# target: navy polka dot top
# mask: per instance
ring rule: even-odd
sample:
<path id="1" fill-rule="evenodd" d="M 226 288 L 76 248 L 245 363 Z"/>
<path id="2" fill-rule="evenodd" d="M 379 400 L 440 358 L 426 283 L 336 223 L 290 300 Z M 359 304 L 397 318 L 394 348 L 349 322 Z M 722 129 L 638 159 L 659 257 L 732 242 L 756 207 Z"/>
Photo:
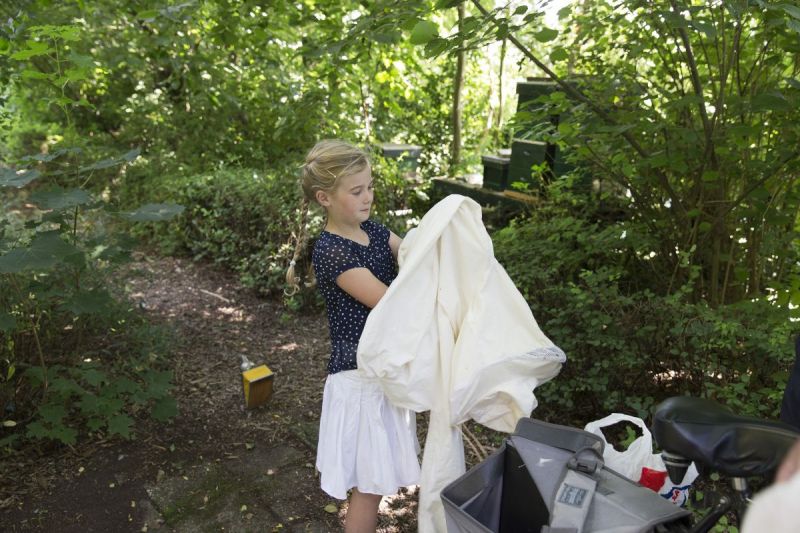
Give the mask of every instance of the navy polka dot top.
<path id="1" fill-rule="evenodd" d="M 332 349 L 328 370 L 330 374 L 357 368 L 356 355 L 357 348 L 370 308 L 356 300 L 336 284 L 336 280 L 341 273 L 353 268 L 366 267 L 381 281 L 388 286 L 393 281 L 397 274 L 396 264 L 389 245 L 389 230 L 379 223 L 368 220 L 359 226 L 369 235 L 369 245 L 365 246 L 346 238 L 324 231 L 320 235 L 315 244 L 312 255 L 312 262 L 319 290 L 324 298 L 328 317 Z"/>

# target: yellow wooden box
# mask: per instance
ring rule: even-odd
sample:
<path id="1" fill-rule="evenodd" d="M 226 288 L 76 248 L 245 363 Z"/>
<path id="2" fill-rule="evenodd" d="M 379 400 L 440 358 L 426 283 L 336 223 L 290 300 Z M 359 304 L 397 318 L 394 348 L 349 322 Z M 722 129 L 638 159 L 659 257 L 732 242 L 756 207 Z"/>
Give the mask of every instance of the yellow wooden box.
<path id="1" fill-rule="evenodd" d="M 273 381 L 274 373 L 265 365 L 261 365 L 242 372 L 244 397 L 246 408 L 252 408 L 265 404 L 271 397 L 273 392 Z"/>

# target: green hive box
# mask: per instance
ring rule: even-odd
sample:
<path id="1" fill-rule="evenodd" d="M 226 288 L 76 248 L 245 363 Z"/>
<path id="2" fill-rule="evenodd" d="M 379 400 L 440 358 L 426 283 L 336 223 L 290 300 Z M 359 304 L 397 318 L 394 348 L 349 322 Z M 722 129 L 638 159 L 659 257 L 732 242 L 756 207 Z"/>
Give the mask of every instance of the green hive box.
<path id="1" fill-rule="evenodd" d="M 401 172 L 408 173 L 416 173 L 419 156 L 421 155 L 422 147 L 417 145 L 413 145 L 389 143 L 384 143 L 380 145 L 382 155 L 387 158 L 398 159 L 399 163 L 398 165 Z"/>
<path id="2" fill-rule="evenodd" d="M 505 190 L 508 186 L 508 176 L 509 172 L 510 158 L 490 155 L 481 156 L 483 167 L 483 187 L 495 190 Z"/>
<path id="3" fill-rule="evenodd" d="M 547 162 L 547 155 L 548 145 L 544 142 L 515 139 L 512 144 L 511 155 L 508 176 L 508 188 L 515 182 L 519 181 L 537 186 L 541 185 L 538 180 L 532 177 L 532 167 Z"/>

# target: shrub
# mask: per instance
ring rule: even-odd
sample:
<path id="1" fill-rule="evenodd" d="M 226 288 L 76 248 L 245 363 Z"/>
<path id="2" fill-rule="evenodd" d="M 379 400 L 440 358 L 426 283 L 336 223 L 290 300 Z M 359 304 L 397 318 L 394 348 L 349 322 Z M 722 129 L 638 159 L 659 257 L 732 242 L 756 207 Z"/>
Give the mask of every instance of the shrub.
<path id="1" fill-rule="evenodd" d="M 543 331 L 567 353 L 568 360 L 559 376 L 537 391 L 541 404 L 538 416 L 552 417 L 564 423 L 581 424 L 613 411 L 632 412 L 645 419 L 653 406 L 667 396 L 687 393 L 716 398 L 743 413 L 772 417 L 777 415 L 789 365 L 793 359 L 790 338 L 792 326 L 787 309 L 773 305 L 765 299 L 712 308 L 704 302 L 689 302 L 690 287 L 683 287 L 669 294 L 655 294 L 648 287 L 647 241 L 636 237 L 635 227 L 625 221 L 602 225 L 547 209 L 494 234 L 495 253 L 530 304 Z"/>
<path id="2" fill-rule="evenodd" d="M 250 169 L 225 168 L 211 172 L 171 180 L 166 196 L 186 207 L 185 215 L 171 224 L 167 234 L 157 234 L 157 240 L 172 250 L 186 249 L 196 259 L 209 259 L 237 272 L 244 284 L 265 295 L 281 295 L 285 288 L 285 273 L 294 251 L 300 204 L 299 170 L 296 163 L 277 166 L 266 172 Z M 406 222 L 425 201 L 424 193 L 419 197 L 412 190 L 416 185 L 402 177 L 393 162 L 376 156 L 373 161 L 373 174 L 376 179 L 376 201 L 373 216 L 401 235 L 405 233 Z M 324 212 L 312 205 L 308 219 L 309 244 L 298 265 L 299 273 L 308 273 L 310 266 L 310 253 L 314 238 L 324 226 Z M 290 302 L 293 307 L 316 302 L 315 291 L 302 291 L 298 297 Z"/>

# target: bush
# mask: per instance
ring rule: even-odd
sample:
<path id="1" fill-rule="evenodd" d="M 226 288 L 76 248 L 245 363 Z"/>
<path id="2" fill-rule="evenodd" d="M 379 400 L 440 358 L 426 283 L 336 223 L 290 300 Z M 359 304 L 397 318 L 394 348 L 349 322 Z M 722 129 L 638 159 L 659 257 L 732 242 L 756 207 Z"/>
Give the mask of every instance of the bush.
<path id="1" fill-rule="evenodd" d="M 187 250 L 195 259 L 206 258 L 237 272 L 243 284 L 265 295 L 276 296 L 284 294 L 286 270 L 294 252 L 300 205 L 299 171 L 296 164 L 278 165 L 275 170 L 264 172 L 252 169 L 221 169 L 213 172 L 172 179 L 165 197 L 186 207 L 185 214 L 170 225 L 168 232 L 155 235 L 158 241 L 170 251 Z M 376 198 L 373 216 L 399 234 L 405 234 L 407 220 L 413 217 L 415 209 L 424 208 L 424 193 L 419 196 L 412 191 L 415 185 L 401 176 L 393 162 L 375 156 L 373 163 L 373 174 L 376 179 Z M 309 245 L 298 263 L 298 273 L 307 274 L 310 269 L 310 254 L 314 238 L 324 226 L 324 212 L 312 205 L 308 219 Z M 300 295 L 289 303 L 302 306 L 316 301 L 315 291 L 301 291 Z"/>
<path id="2" fill-rule="evenodd" d="M 635 227 L 625 221 L 603 225 L 547 209 L 526 220 L 519 220 L 494 235 L 495 253 L 530 304 L 543 331 L 568 354 L 561 375 L 537 391 L 541 404 L 537 416 L 551 417 L 561 422 L 579 425 L 614 411 L 631 412 L 646 419 L 653 406 L 665 397 L 687 393 L 715 398 L 740 412 L 769 417 L 777 416 L 788 367 L 793 359 L 790 338 L 793 327 L 787 310 L 762 299 L 713 309 L 704 302 L 689 303 L 690 287 L 682 287 L 669 294 L 656 294 L 646 287 L 654 272 L 647 272 L 647 243 L 636 237 Z"/>
<path id="3" fill-rule="evenodd" d="M 82 189 L 67 190 L 34 184 L 23 190 L 6 193 L 0 218 L 0 404 L 4 411 L 0 448 L 12 449 L 30 439 L 56 441 L 70 445 L 90 432 L 131 438 L 135 416 L 147 411 L 162 421 L 176 413 L 175 401 L 169 395 L 171 373 L 163 369 L 164 339 L 129 305 L 113 281 L 120 264 L 126 260 L 132 243 L 115 226 L 119 223 L 98 199 Z"/>

